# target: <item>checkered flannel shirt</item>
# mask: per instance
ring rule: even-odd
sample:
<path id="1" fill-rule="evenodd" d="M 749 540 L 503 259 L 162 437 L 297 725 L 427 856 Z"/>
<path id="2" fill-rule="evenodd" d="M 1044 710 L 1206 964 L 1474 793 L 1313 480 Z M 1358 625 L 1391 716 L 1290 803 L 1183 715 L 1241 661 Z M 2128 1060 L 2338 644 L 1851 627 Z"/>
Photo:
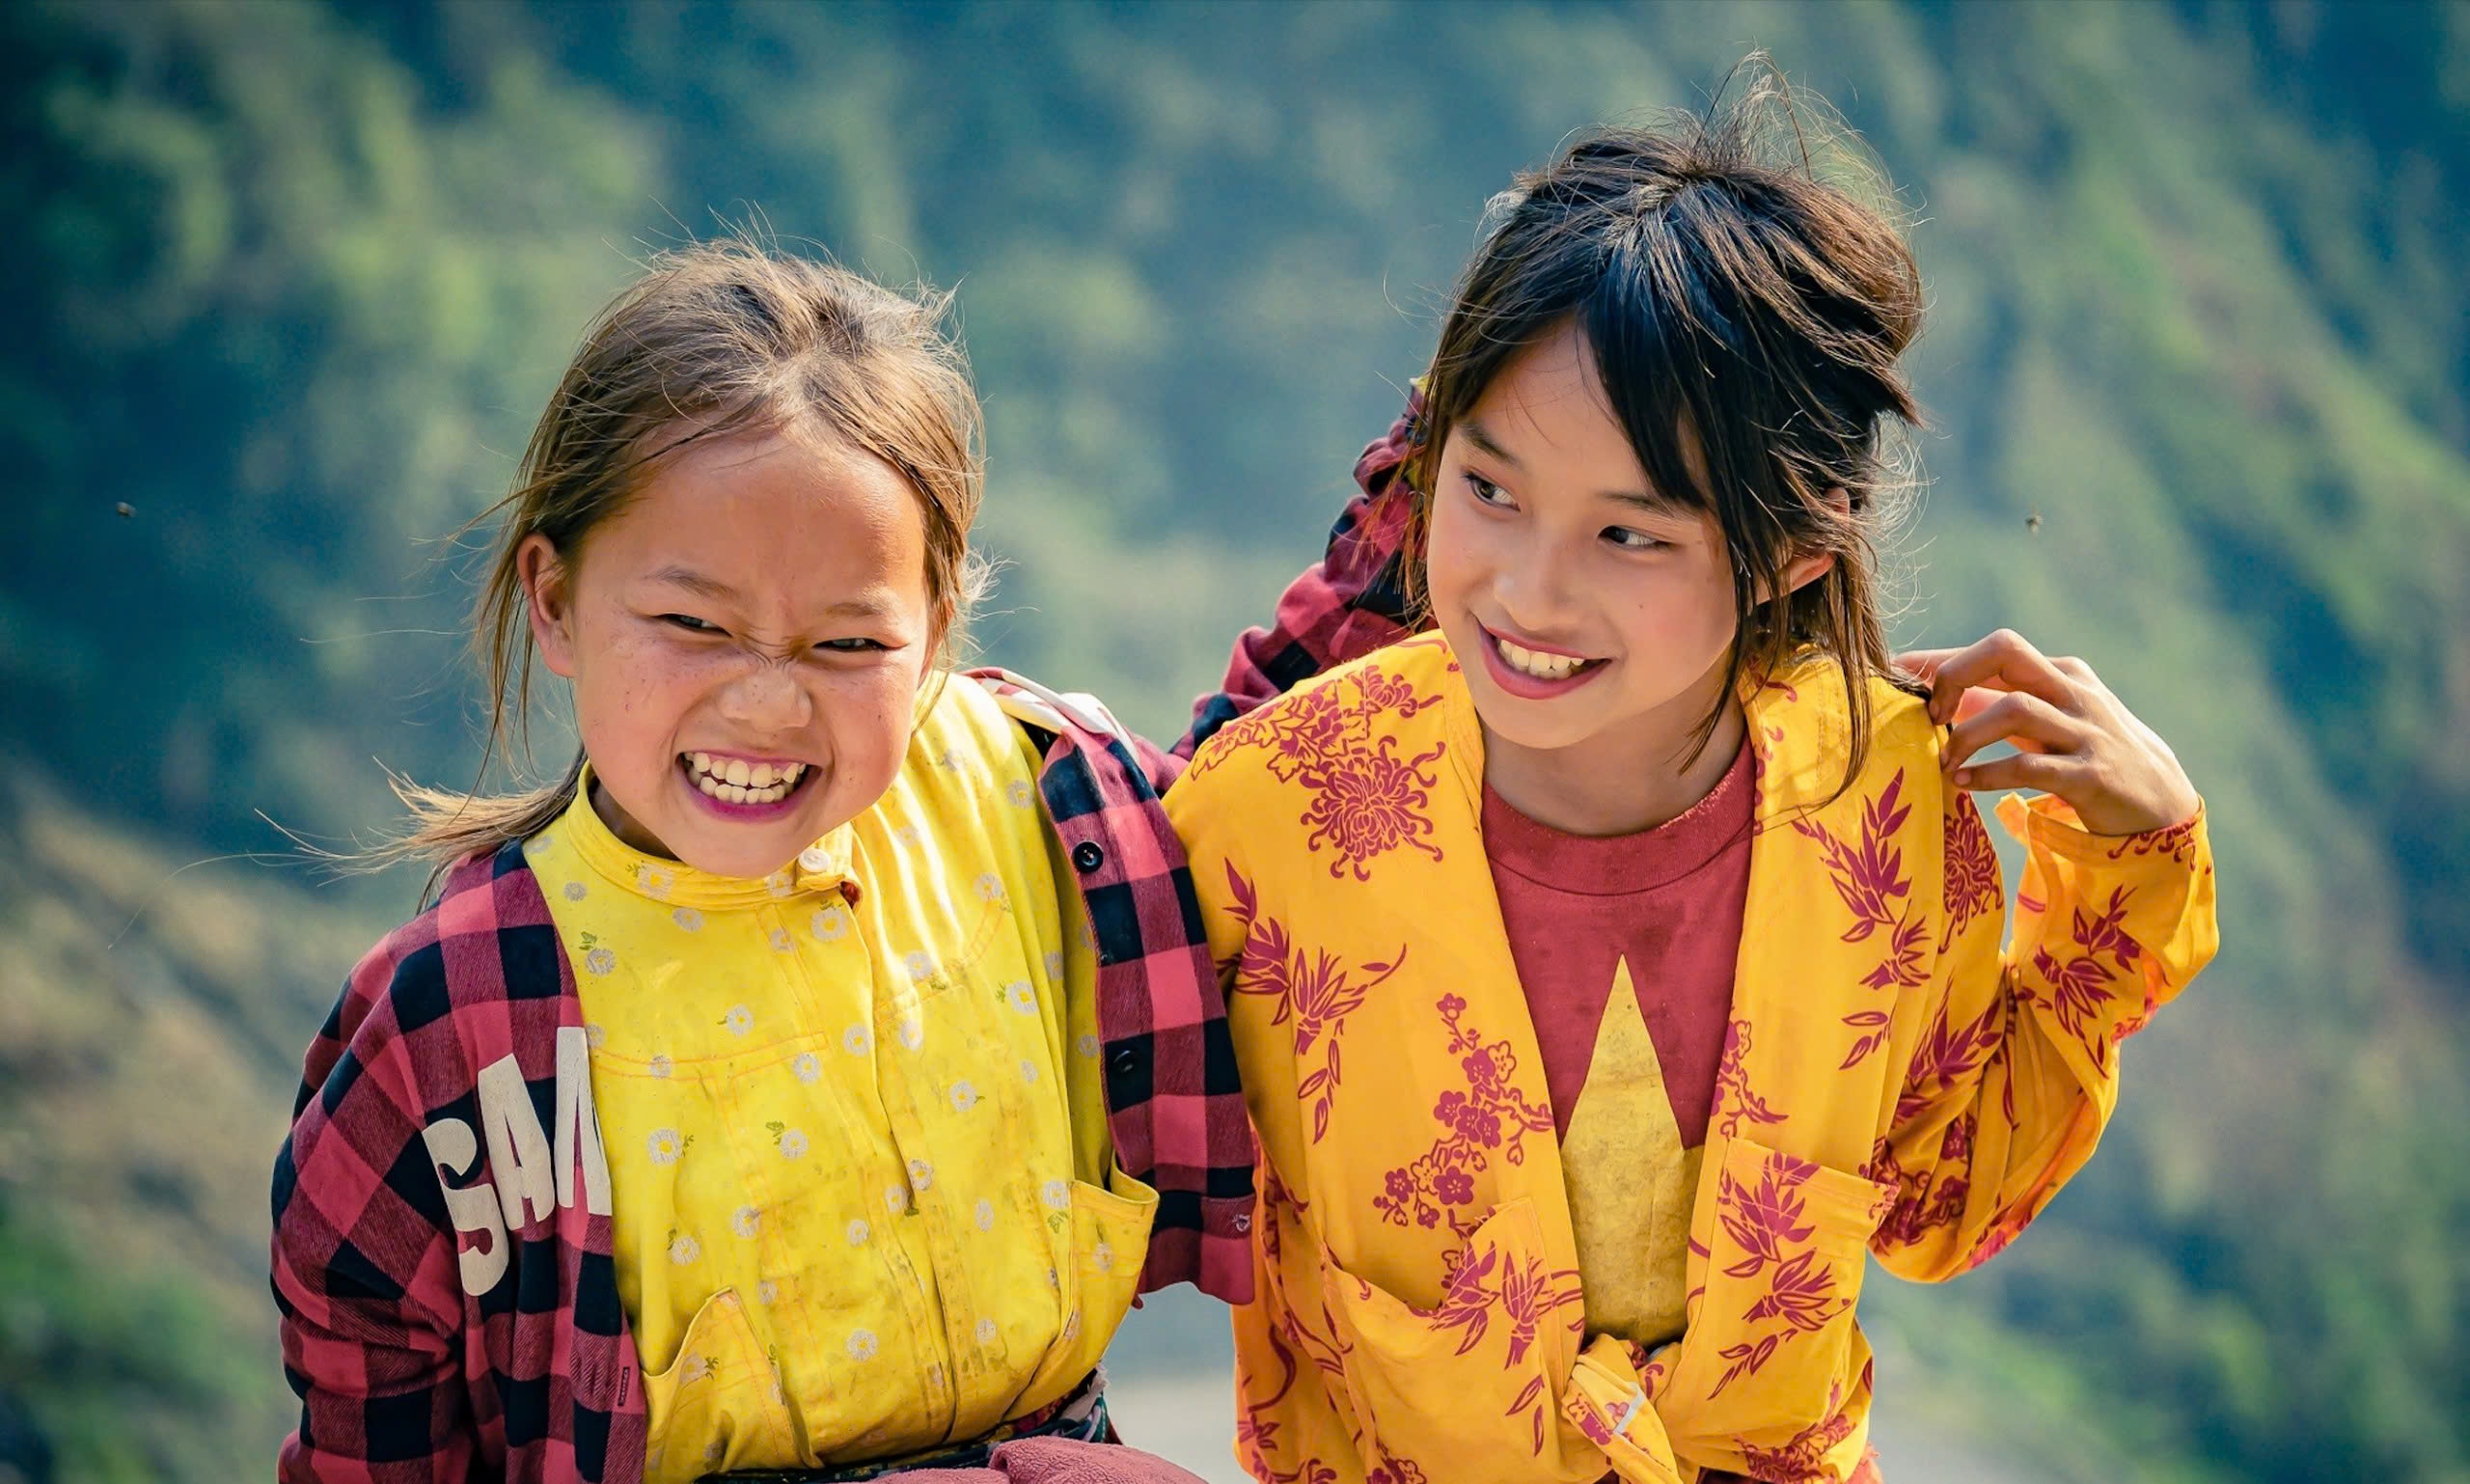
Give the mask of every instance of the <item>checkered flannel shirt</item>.
<path id="1" fill-rule="evenodd" d="M 589 1048 L 574 974 L 519 843 L 453 867 L 434 906 L 386 938 L 357 966 L 306 1058 L 293 1126 L 274 1168 L 272 1268 L 287 1378 L 303 1402 L 300 1426 L 280 1450 L 285 1480 L 431 1484 L 483 1477 L 521 1481 L 637 1480 L 647 1439 L 638 1360 L 617 1288 L 606 1168 L 588 1108 Z M 1395 548 L 1405 533 L 1404 501 L 1382 498 L 1411 427 L 1405 419 L 1358 466 L 1366 486 L 1333 530 L 1330 559 L 1289 589 L 1275 625 L 1239 640 L 1223 693 L 1199 702 L 1193 730 L 1168 754 L 1122 730 L 1101 708 L 994 672 L 977 676 L 1044 742 L 1040 790 L 1079 882 L 1099 948 L 1098 1004 L 1111 1133 L 1119 1164 L 1161 1193 L 1141 1289 L 1189 1280 L 1228 1303 L 1249 1300 L 1252 1152 L 1218 984 L 1189 870 L 1158 797 L 1211 730 L 1298 680 L 1398 637 Z"/>
<path id="2" fill-rule="evenodd" d="M 1403 580 L 1404 553 L 1411 534 L 1412 493 L 1403 470 L 1420 442 L 1422 398 L 1418 390 L 1386 433 L 1366 447 L 1354 469 L 1359 492 L 1348 502 L 1331 531 L 1323 563 L 1304 573 L 1284 591 L 1271 627 L 1249 629 L 1237 641 L 1221 689 L 1196 702 L 1193 728 L 1174 749 L 1184 758 L 1222 726 L 1322 672 L 1408 637 L 1414 630 Z"/>

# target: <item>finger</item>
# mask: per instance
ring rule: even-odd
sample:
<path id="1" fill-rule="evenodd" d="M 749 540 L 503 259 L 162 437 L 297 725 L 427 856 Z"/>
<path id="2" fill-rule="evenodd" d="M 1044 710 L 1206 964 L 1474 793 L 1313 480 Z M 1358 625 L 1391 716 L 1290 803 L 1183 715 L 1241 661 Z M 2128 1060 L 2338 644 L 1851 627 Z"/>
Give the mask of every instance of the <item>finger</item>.
<path id="1" fill-rule="evenodd" d="M 2072 700 L 2068 681 L 2035 646 L 2012 629 L 2001 629 L 1939 660 L 1933 671 L 1932 719 L 1943 725 L 1952 719 L 1963 691 L 1977 686 L 2033 694 L 2055 704 L 2065 705 Z"/>
<path id="2" fill-rule="evenodd" d="M 1936 647 L 1903 651 L 1893 656 L 1892 665 L 1906 674 L 1924 682 L 1932 681 L 1944 661 L 1959 651 L 1952 647 Z"/>
<path id="3" fill-rule="evenodd" d="M 2022 787 L 2061 795 L 2081 774 L 2083 764 L 2071 756 L 2020 754 L 1958 768 L 1951 778 L 1955 785 L 1969 791 L 1997 791 Z"/>
<path id="4" fill-rule="evenodd" d="M 1942 767 L 1959 768 L 1978 751 L 2000 741 L 2012 741 L 2029 751 L 2075 752 L 2085 740 L 2084 724 L 2035 695 L 2019 692 L 2001 695 L 1977 714 L 1953 727 L 1942 751 Z"/>

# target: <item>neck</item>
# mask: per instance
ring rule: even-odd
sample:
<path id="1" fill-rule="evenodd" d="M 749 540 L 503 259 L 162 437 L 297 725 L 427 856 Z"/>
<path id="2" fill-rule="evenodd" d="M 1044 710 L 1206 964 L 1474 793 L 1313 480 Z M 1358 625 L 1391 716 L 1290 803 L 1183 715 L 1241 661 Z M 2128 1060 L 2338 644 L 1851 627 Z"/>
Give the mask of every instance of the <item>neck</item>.
<path id="1" fill-rule="evenodd" d="M 640 852 L 663 860 L 677 859 L 672 851 L 620 806 L 602 786 L 597 775 L 590 776 L 588 797 L 593 811 L 619 841 Z"/>
<path id="2" fill-rule="evenodd" d="M 1690 756 L 1690 745 L 1714 700 L 1693 692 L 1673 700 L 1653 714 L 1569 747 L 1534 750 L 1503 739 L 1485 727 L 1485 783 L 1517 812 L 1547 828 L 1580 837 L 1608 837 L 1644 832 L 1682 814 L 1706 797 L 1725 776 L 1744 738 L 1746 722 L 1739 701 L 1728 697 L 1704 747 Z"/>

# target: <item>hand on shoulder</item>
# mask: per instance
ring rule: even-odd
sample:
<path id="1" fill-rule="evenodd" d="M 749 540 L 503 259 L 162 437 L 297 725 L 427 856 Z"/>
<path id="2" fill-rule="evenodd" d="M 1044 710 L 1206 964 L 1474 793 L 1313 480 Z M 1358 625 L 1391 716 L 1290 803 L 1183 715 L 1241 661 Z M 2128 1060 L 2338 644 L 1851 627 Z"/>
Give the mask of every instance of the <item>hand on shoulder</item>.
<path id="1" fill-rule="evenodd" d="M 1951 727 L 1940 760 L 1958 787 L 1979 791 L 2025 787 L 2048 792 L 2072 806 L 2087 831 L 2103 836 L 2132 835 L 2182 823 L 2200 809 L 2201 799 L 2166 741 L 2127 708 L 2084 660 L 2046 656 L 2014 630 L 2001 629 L 1965 647 L 1913 651 L 1898 656 L 1898 665 L 1933 686 L 1928 708 L 1935 723 Z M 1969 761 L 1980 751 L 2003 740 L 2020 750 L 2013 756 L 1976 763 Z"/>

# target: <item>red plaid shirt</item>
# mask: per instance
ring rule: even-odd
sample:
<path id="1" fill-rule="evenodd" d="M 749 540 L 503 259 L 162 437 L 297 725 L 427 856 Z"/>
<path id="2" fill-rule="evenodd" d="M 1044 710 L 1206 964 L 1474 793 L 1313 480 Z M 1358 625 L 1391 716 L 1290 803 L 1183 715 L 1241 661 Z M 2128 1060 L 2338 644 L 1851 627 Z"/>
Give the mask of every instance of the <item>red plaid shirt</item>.
<path id="1" fill-rule="evenodd" d="M 1237 641 L 1221 691 L 1197 701 L 1193 728 L 1174 749 L 1184 758 L 1228 722 L 1329 669 L 1405 638 L 1413 631 L 1403 583 L 1403 557 L 1410 530 L 1411 493 L 1402 469 L 1421 439 L 1421 396 L 1418 390 L 1386 433 L 1364 448 L 1354 470 L 1360 492 L 1348 502 L 1331 531 L 1323 563 L 1302 574 L 1283 593 L 1271 628 L 1250 628 Z"/>
<path id="2" fill-rule="evenodd" d="M 435 906 L 387 937 L 355 969 L 307 1056 L 292 1131 L 274 1167 L 272 1268 L 287 1375 L 304 1409 L 279 1458 L 284 1479 L 409 1484 L 485 1477 L 523 1481 L 638 1480 L 647 1441 L 639 1364 L 617 1288 L 606 1169 L 589 1109 L 589 1052 L 574 974 L 519 843 L 453 867 Z M 1099 951 L 1098 1007 L 1111 1133 L 1121 1167 L 1160 1191 L 1142 1291 L 1187 1280 L 1230 1303 L 1249 1300 L 1252 1153 L 1219 987 L 1184 854 L 1158 800 L 1196 745 L 1219 726 L 1324 668 L 1398 638 L 1395 550 L 1406 530 L 1404 501 L 1384 499 L 1408 425 L 1404 420 L 1358 467 L 1367 489 L 1339 519 L 1328 560 L 1288 590 L 1274 628 L 1239 640 L 1223 693 L 1197 705 L 1194 729 L 1167 755 L 1071 701 L 999 673 L 979 677 L 1002 695 L 1034 694 L 1054 715 L 1039 783 L 1051 820 L 1078 875 Z"/>

